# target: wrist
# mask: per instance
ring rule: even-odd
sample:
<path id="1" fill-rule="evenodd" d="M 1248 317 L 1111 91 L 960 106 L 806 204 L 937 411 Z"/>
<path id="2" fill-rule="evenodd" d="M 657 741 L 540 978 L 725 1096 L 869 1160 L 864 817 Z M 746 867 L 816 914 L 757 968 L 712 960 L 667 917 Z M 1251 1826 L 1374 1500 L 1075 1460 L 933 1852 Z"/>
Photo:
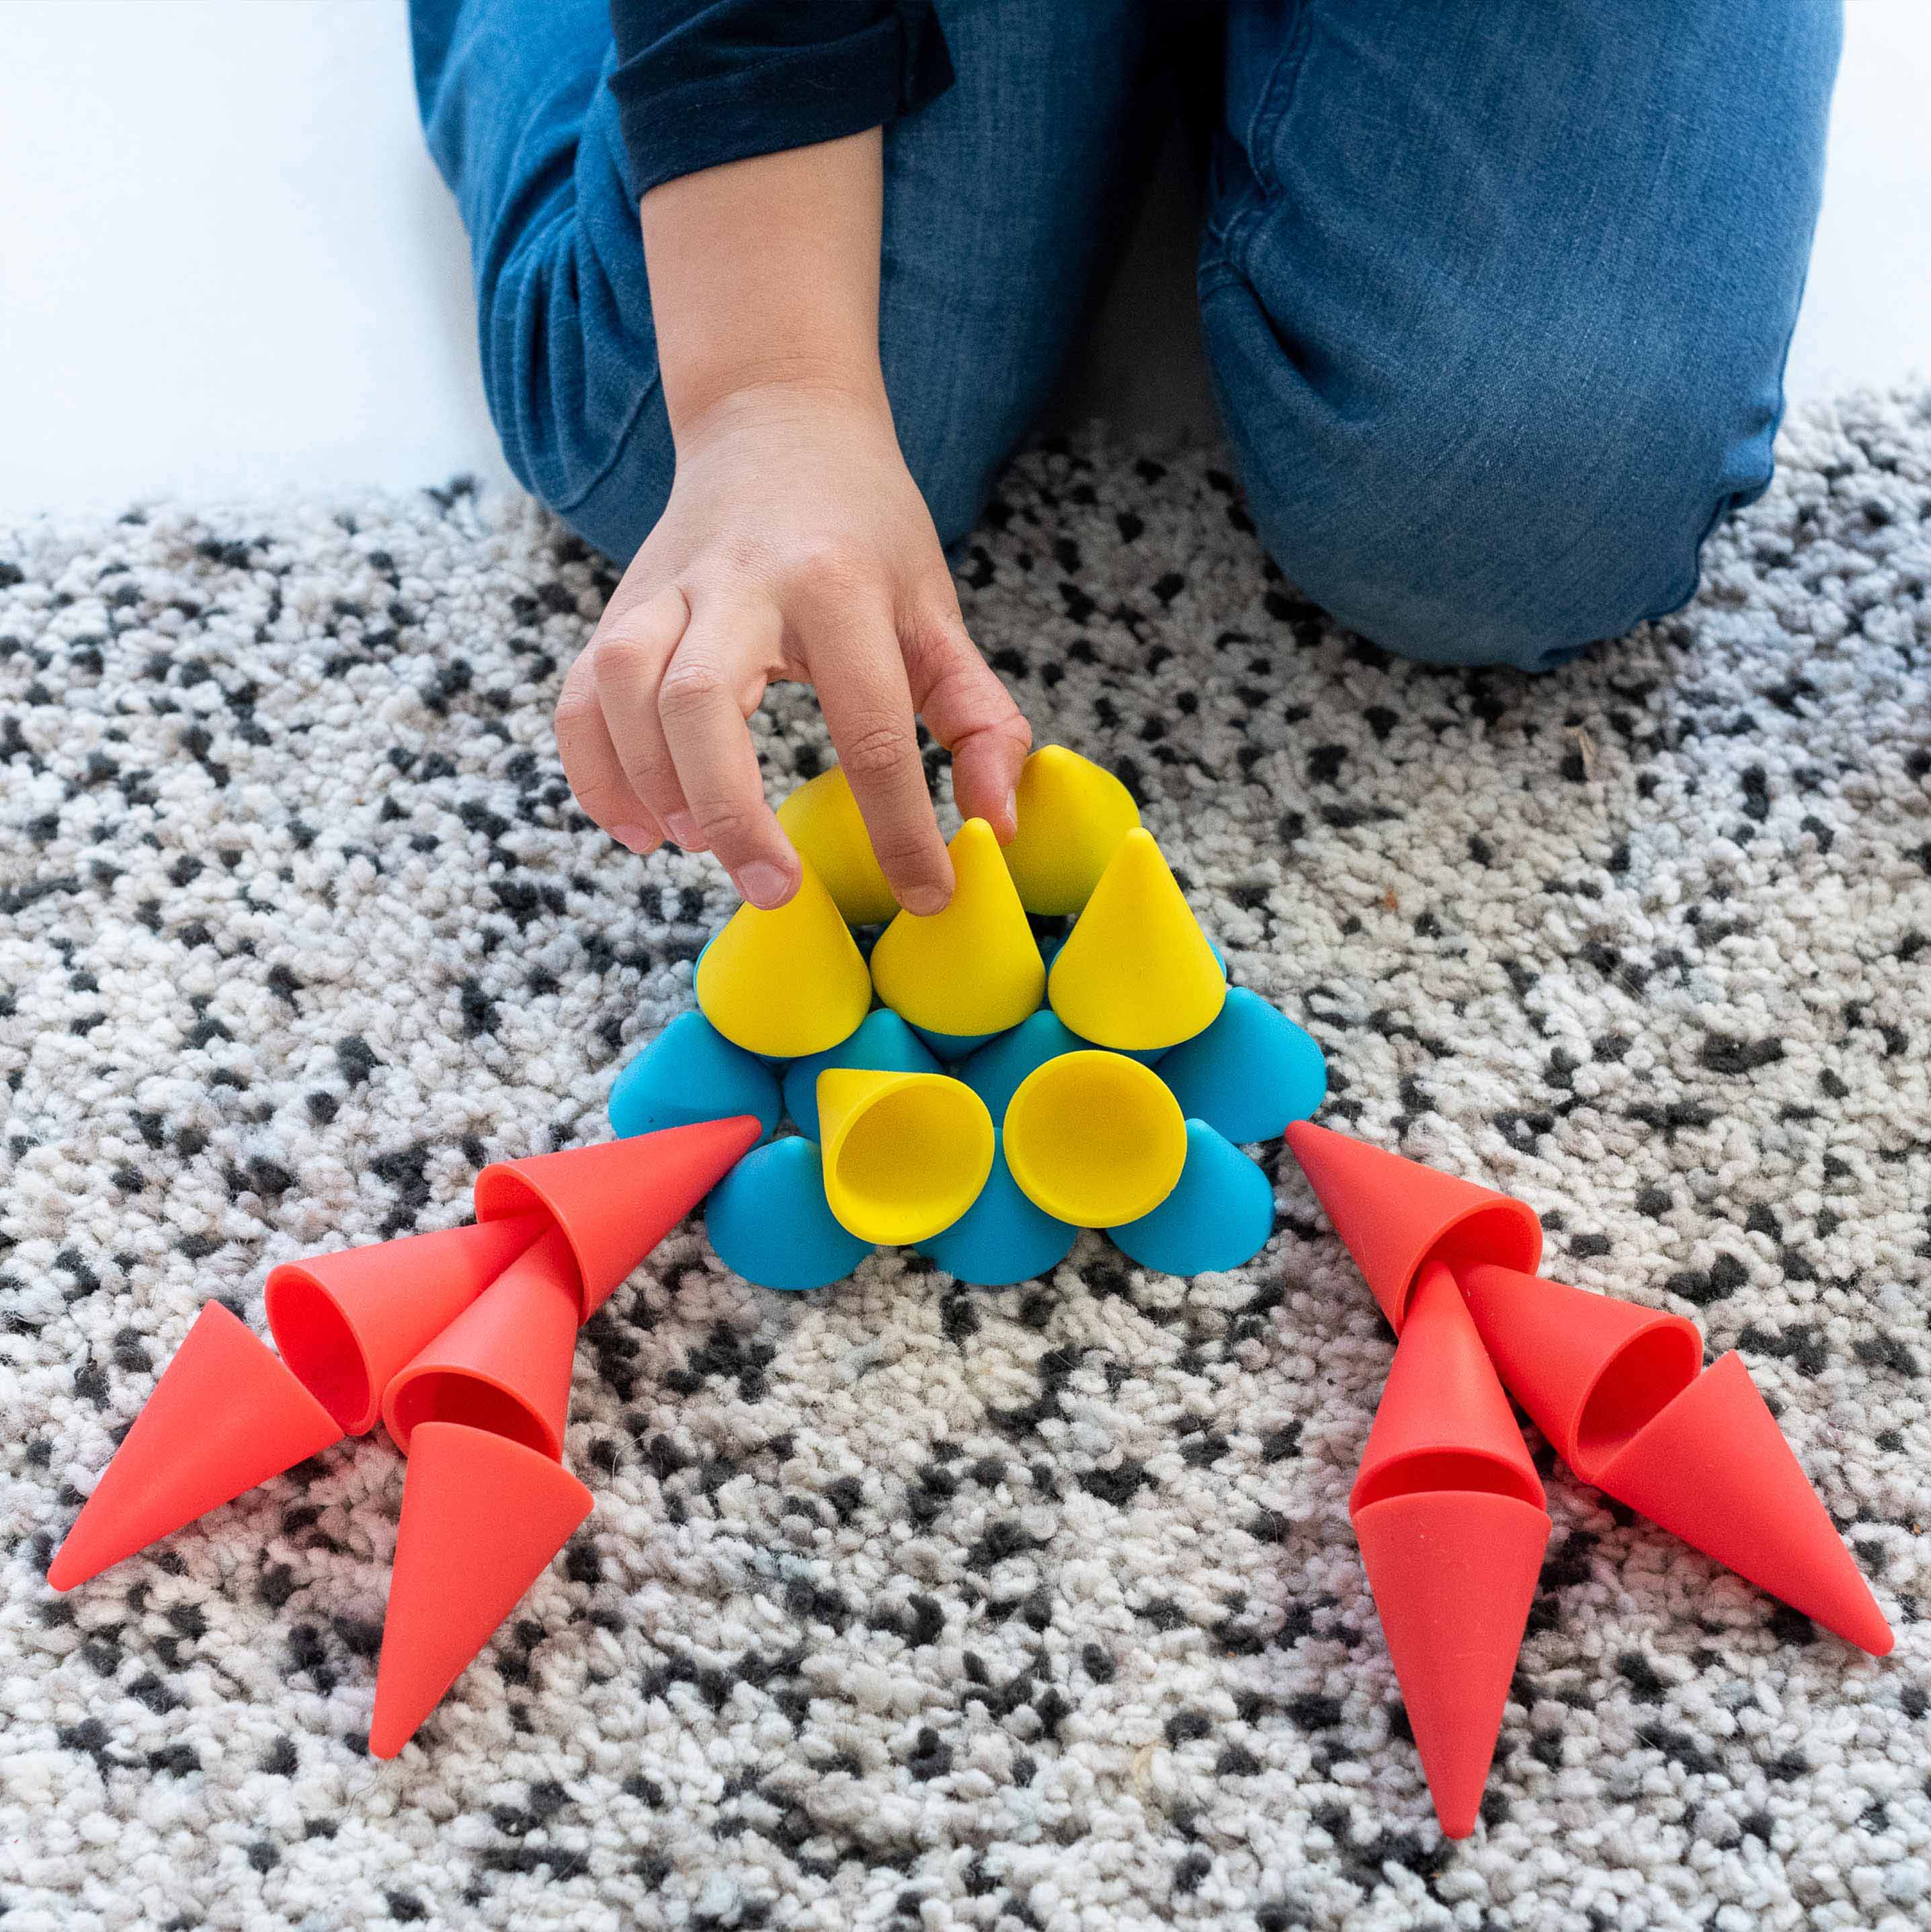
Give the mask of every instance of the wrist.
<path id="1" fill-rule="evenodd" d="M 891 405 L 885 397 L 885 380 L 878 368 L 787 358 L 735 370 L 727 376 L 685 388 L 671 413 L 671 440 L 681 457 L 699 446 L 838 416 L 847 422 L 871 422 L 891 430 Z"/>
<path id="2" fill-rule="evenodd" d="M 674 381 L 666 370 L 664 389 L 674 442 L 680 452 L 740 428 L 755 428 L 831 413 L 875 416 L 889 423 L 890 412 L 878 359 L 803 354 L 773 355 L 725 369 L 684 373 Z"/>

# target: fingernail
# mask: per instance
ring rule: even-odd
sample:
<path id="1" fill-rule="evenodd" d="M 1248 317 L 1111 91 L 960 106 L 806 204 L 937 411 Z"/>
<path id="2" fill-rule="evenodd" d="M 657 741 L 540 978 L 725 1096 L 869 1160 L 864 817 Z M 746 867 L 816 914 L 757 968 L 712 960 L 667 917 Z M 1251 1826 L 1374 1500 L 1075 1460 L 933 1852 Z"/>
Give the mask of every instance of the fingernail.
<path id="1" fill-rule="evenodd" d="M 650 828 L 644 825 L 632 824 L 619 825 L 609 828 L 610 835 L 620 843 L 634 853 L 647 856 L 655 850 L 661 841 L 658 835 Z"/>
<path id="2" fill-rule="evenodd" d="M 671 814 L 667 821 L 667 828 L 671 839 L 686 850 L 701 850 L 707 849 L 704 835 L 693 814 L 686 810 Z"/>
<path id="3" fill-rule="evenodd" d="M 1017 830 L 1017 790 L 1015 788 L 1008 790 L 1005 806 L 1005 819 L 1008 826 Z"/>
<path id="4" fill-rule="evenodd" d="M 796 881 L 785 869 L 772 862 L 755 860 L 742 867 L 735 878 L 742 896 L 752 904 L 763 909 L 773 909 L 787 902 L 796 889 Z"/>
<path id="5" fill-rule="evenodd" d="M 901 896 L 900 902 L 905 910 L 920 916 L 929 916 L 942 911 L 949 902 L 950 894 L 943 888 L 934 885 L 911 888 Z"/>

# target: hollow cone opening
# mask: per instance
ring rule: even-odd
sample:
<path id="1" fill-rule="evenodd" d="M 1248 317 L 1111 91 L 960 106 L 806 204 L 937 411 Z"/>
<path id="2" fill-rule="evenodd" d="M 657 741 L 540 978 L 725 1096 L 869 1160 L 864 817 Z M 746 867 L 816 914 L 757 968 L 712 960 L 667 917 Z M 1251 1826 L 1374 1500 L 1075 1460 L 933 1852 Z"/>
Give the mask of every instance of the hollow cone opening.
<path id="1" fill-rule="evenodd" d="M 841 1081 L 851 1083 L 854 1076 L 832 1072 L 821 1077 L 820 1115 L 832 1118 L 825 1144 L 827 1195 L 838 1221 L 863 1240 L 899 1245 L 929 1238 L 957 1220 L 972 1204 L 984 1184 L 993 1161 L 993 1137 L 990 1116 L 975 1094 L 957 1080 L 936 1075 L 873 1076 L 866 1092 L 848 1083 L 842 1090 L 856 1099 L 826 1099 Z"/>
<path id="2" fill-rule="evenodd" d="M 282 1358 L 303 1386 L 347 1431 L 366 1427 L 374 1412 L 375 1400 L 359 1339 L 331 1294 L 320 1284 L 296 1268 L 284 1264 L 273 1285 L 271 1321 Z"/>
<path id="3" fill-rule="evenodd" d="M 1119 1054 L 1082 1051 L 1050 1060 L 1029 1076 L 1014 1095 L 1005 1118 L 1005 1151 L 1014 1178 L 1028 1197 L 1048 1214 L 1079 1226 L 1107 1227 L 1134 1220 L 1161 1204 L 1179 1180 L 1187 1154 L 1185 1122 L 1173 1095 L 1152 1070 Z"/>
<path id="4" fill-rule="evenodd" d="M 415 1428 L 430 1422 L 456 1424 L 503 1437 L 557 1460 L 562 1448 L 547 1421 L 519 1396 L 474 1373 L 460 1370 L 431 1370 L 414 1375 L 396 1391 L 392 1428 L 399 1444 L 407 1451 Z"/>

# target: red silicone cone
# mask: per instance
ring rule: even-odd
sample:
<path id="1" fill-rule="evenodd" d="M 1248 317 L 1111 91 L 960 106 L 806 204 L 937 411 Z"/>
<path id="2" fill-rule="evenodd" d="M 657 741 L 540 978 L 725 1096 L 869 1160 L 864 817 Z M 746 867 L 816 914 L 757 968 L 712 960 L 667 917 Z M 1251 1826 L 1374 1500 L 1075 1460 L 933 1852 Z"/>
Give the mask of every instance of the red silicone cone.
<path id="1" fill-rule="evenodd" d="M 367 1432 L 379 1418 L 382 1394 L 390 1378 L 480 1294 L 544 1230 L 545 1220 L 531 1214 L 359 1247 L 279 1264 L 266 1283 L 266 1317 L 283 1358 L 311 1393 L 353 1435 Z"/>
<path id="2" fill-rule="evenodd" d="M 577 1275 L 565 1235 L 554 1228 L 527 1250 L 389 1382 L 381 1410 L 389 1432 L 405 1453 L 412 1452 L 413 1430 L 430 1421 L 452 1422 L 505 1436 L 555 1460 L 560 1457 L 577 1331 Z"/>
<path id="3" fill-rule="evenodd" d="M 1854 1644 L 1881 1657 L 1893 1648 L 1893 1636 L 1844 1543 L 1737 1354 L 1727 1353 L 1667 1406 L 1591 1479 L 1606 1492 Z"/>
<path id="4" fill-rule="evenodd" d="M 547 1214 L 567 1235 L 580 1277 L 580 1318 L 586 1320 L 664 1237 L 762 1136 L 762 1126 L 753 1116 L 737 1116 L 488 1166 L 477 1176 L 474 1198 L 479 1220 L 486 1222 L 538 1210 Z"/>
<path id="5" fill-rule="evenodd" d="M 1468 1836 L 1476 1820 L 1551 1525 L 1543 1510 L 1512 1496 L 1459 1490 L 1397 1495 L 1358 1510 L 1353 1522 L 1408 1717 L 1442 1828 L 1451 1839 Z"/>
<path id="6" fill-rule="evenodd" d="M 1428 1263 L 1421 1273 L 1350 1501 L 1351 1512 L 1396 1493 L 1452 1490 L 1491 1491 L 1543 1508 L 1544 1492 L 1509 1403 L 1452 1276 L 1440 1263 Z"/>
<path id="7" fill-rule="evenodd" d="M 1290 1124 L 1285 1136 L 1335 1228 L 1353 1256 L 1392 1325 L 1399 1331 L 1422 1262 L 1431 1258 L 1443 1261 L 1455 1270 L 1485 1261 L 1533 1272 L 1541 1255 L 1541 1229 L 1534 1211 L 1519 1201 L 1305 1121 Z"/>
<path id="8" fill-rule="evenodd" d="M 368 1749 L 379 1760 L 394 1757 L 593 1509 L 591 1492 L 553 1460 L 498 1435 L 455 1424 L 429 1422 L 418 1427 L 407 1476 L 378 1672 Z"/>
<path id="9" fill-rule="evenodd" d="M 343 1430 L 262 1341 L 221 1304 L 204 1306 L 103 1474 L 49 1569 L 48 1581 L 65 1591 L 338 1440 Z"/>
<path id="10" fill-rule="evenodd" d="M 1500 1379 L 1572 1468 L 1587 1480 L 1641 1427 L 1698 1377 L 1702 1362 L 1701 1336 L 1687 1318 L 1490 1264 L 1463 1270 L 1458 1279 L 1469 1311 Z"/>

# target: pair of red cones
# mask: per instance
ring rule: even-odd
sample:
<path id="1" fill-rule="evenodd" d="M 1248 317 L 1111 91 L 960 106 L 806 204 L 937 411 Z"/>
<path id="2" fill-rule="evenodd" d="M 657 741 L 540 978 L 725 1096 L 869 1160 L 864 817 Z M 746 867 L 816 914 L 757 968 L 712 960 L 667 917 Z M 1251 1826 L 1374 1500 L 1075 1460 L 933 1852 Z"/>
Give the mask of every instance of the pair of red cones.
<path id="1" fill-rule="evenodd" d="M 281 1264 L 270 1274 L 266 1296 L 279 1358 L 220 1303 L 205 1306 L 106 1469 L 49 1569 L 49 1582 L 67 1590 L 380 1418 L 409 1459 L 369 1745 L 377 1757 L 395 1756 L 592 1509 L 591 1494 L 560 1466 L 577 1329 L 760 1136 L 759 1123 L 745 1116 L 490 1166 L 477 1177 L 476 1224 Z"/>
<path id="2" fill-rule="evenodd" d="M 1350 1502 L 1351 1516 L 1431 1795 L 1445 1833 L 1462 1838 L 1473 1829 L 1551 1526 L 1542 1486 L 1504 1394 L 1505 1384 L 1575 1473 L 1873 1655 L 1887 1654 L 1894 1641 L 1881 1611 L 1737 1354 L 1728 1353 L 1706 1371 L 1700 1334 L 1686 1318 L 1538 1278 L 1541 1226 L 1525 1204 L 1304 1121 L 1286 1130 L 1290 1144 L 1399 1336 L 1395 1357 Z"/>

